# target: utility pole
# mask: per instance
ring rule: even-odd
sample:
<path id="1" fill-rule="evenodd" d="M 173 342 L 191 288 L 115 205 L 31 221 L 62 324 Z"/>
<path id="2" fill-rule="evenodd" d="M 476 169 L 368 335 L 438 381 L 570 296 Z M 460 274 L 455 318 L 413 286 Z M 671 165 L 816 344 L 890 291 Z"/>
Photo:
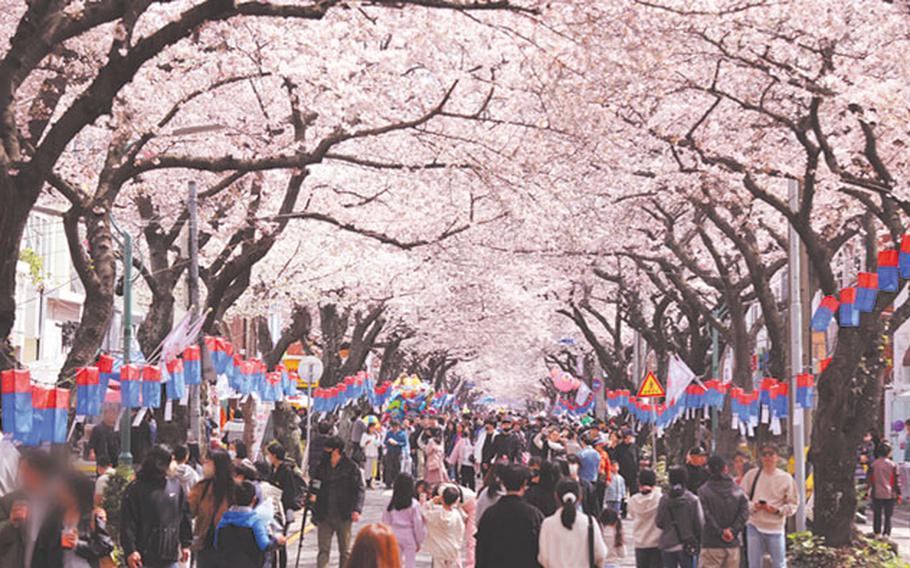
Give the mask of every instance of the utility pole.
<path id="1" fill-rule="evenodd" d="M 801 241 L 791 221 L 789 228 L 789 260 L 788 267 L 790 304 L 789 308 L 790 332 L 790 391 L 792 401 L 797 391 L 797 377 L 801 372 L 803 364 L 803 342 L 801 292 L 801 270 L 800 263 Z M 806 531 L 806 478 L 804 414 L 803 409 L 798 405 L 793 405 L 790 429 L 793 443 L 795 471 L 798 499 L 798 506 L 796 516 L 796 531 Z M 789 207 L 794 212 L 799 210 L 800 190 L 798 182 L 789 178 L 788 183 Z"/>
<path id="2" fill-rule="evenodd" d="M 719 370 L 719 332 L 716 327 L 712 327 L 711 333 L 712 343 L 712 379 L 720 380 L 718 376 Z M 710 409 L 711 431 L 711 453 L 713 456 L 716 452 L 716 443 L 719 423 L 717 407 L 712 406 Z"/>
<path id="3" fill-rule="evenodd" d="M 122 365 L 128 365 L 130 361 L 130 348 L 132 340 L 132 289 L 132 236 L 121 229 L 111 216 L 112 225 L 122 237 L 123 281 L 123 350 Z M 118 458 L 119 465 L 131 467 L 133 463 L 133 457 L 131 451 L 131 433 L 132 417 L 125 400 L 121 396 L 121 417 L 120 430 L 121 452 Z"/>
<path id="4" fill-rule="evenodd" d="M 190 264 L 187 279 L 189 295 L 189 308 L 194 317 L 199 315 L 199 293 L 198 236 L 197 183 L 191 180 L 188 184 L 188 200 L 187 204 L 188 216 L 188 253 Z M 192 442 L 200 442 L 201 437 L 200 428 L 200 385 L 188 385 L 189 414 L 190 428 L 187 439 Z M 200 338 L 198 342 L 200 346 L 200 372 L 201 372 L 204 341 Z"/>

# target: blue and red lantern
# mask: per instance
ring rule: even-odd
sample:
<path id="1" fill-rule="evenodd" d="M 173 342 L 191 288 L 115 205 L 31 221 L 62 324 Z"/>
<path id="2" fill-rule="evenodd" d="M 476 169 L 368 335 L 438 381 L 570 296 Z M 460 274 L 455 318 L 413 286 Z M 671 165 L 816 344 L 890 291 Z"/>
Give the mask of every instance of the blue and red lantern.
<path id="1" fill-rule="evenodd" d="M 899 269 L 900 277 L 906 279 L 910 279 L 910 234 L 905 234 L 902 238 L 899 255 Z"/>
<path id="2" fill-rule="evenodd" d="M 840 295 L 839 322 L 840 327 L 858 327 L 860 324 L 860 312 L 856 305 L 856 289 L 852 287 L 841 289 Z"/>
<path id="3" fill-rule="evenodd" d="M 139 366 L 132 364 L 128 364 L 120 366 L 121 405 L 125 408 L 136 408 L 141 406 L 141 378 Z"/>
<path id="4" fill-rule="evenodd" d="M 877 273 L 878 277 L 878 286 L 881 291 L 890 292 L 896 292 L 899 288 L 899 252 L 896 250 L 888 250 L 879 252 Z"/>
<path id="5" fill-rule="evenodd" d="M 159 366 L 151 365 L 145 365 L 142 371 L 142 406 L 149 408 L 159 408 L 161 403 L 161 370 Z"/>
<path id="6" fill-rule="evenodd" d="M 826 330 L 832 320 L 835 313 L 838 309 L 840 303 L 835 296 L 825 296 L 821 301 L 818 307 L 812 317 L 811 322 L 811 328 L 813 331 L 822 332 Z"/>
<path id="7" fill-rule="evenodd" d="M 67 438 L 68 415 L 70 396 L 70 390 L 62 388 L 55 388 L 53 395 L 53 411 L 52 409 L 53 423 L 52 436 L 50 441 L 55 444 L 61 444 L 66 443 Z"/>
<path id="8" fill-rule="evenodd" d="M 812 408 L 814 400 L 814 390 L 815 384 L 814 375 L 806 373 L 797 376 L 797 382 L 796 403 L 804 409 L 808 409 Z"/>
<path id="9" fill-rule="evenodd" d="M 166 386 L 166 395 L 169 400 L 182 400 L 186 394 L 186 390 L 184 374 L 184 367 L 182 359 L 173 359 L 166 364 L 168 379 Z"/>
<path id="10" fill-rule="evenodd" d="M 868 313 L 874 311 L 878 290 L 878 277 L 877 273 L 861 272 L 858 275 L 856 293 L 856 307 L 861 312 Z"/>
<path id="11" fill-rule="evenodd" d="M 22 440 L 28 435 L 32 427 L 32 413 L 33 409 L 31 383 L 29 371 L 24 369 L 10 369 L 2 371 L 2 394 L 3 428 L 5 432 L 11 433 L 18 439 Z"/>
<path id="12" fill-rule="evenodd" d="M 97 367 L 91 366 L 78 369 L 75 377 L 76 387 L 76 414 L 86 416 L 96 416 L 100 414 L 101 402 L 104 396 L 99 393 L 100 389 L 100 372 Z"/>
<path id="13" fill-rule="evenodd" d="M 201 355 L 199 345 L 191 345 L 185 349 L 183 354 L 184 366 L 184 379 L 186 385 L 197 385 L 201 384 Z"/>

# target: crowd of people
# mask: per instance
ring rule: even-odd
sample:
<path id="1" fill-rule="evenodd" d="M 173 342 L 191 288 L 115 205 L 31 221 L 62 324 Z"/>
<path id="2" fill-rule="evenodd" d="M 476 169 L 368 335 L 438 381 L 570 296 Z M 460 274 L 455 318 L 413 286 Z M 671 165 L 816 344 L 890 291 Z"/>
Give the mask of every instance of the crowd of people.
<path id="1" fill-rule="evenodd" d="M 754 468 L 749 452 L 710 456 L 701 445 L 688 450 L 684 464 L 659 469 L 639 456 L 635 433 L 628 425 L 594 420 L 584 425 L 542 417 L 532 419 L 507 415 L 426 415 L 397 421 L 353 412 L 315 423 L 303 472 L 278 441 L 266 444 L 260 460 L 253 461 L 242 441 L 224 445 L 215 438 L 201 459 L 198 446 L 149 446 L 120 498 L 115 527 L 108 527 L 106 489 L 114 478 L 116 445 L 101 421 L 89 447 L 95 463 L 95 480 L 39 449 L 19 448 L 15 482 L 0 481 L 0 567 L 106 568 L 117 543 L 127 567 L 175 568 L 191 560 L 197 567 L 286 567 L 286 540 L 294 519 L 309 512 L 316 527 L 318 568 L 328 567 L 332 545 L 336 544 L 341 568 L 414 568 L 419 551 L 431 556 L 434 568 L 608 568 L 633 561 L 640 568 L 761 568 L 767 555 L 774 568 L 786 566 L 785 528 L 798 503 L 794 478 L 780 467 L 783 457 L 772 443 L 760 446 Z M 880 443 L 863 453 L 878 534 L 888 534 L 899 485 L 887 443 Z M 352 527 L 361 520 L 367 489 L 379 486 L 392 492 L 379 522 L 365 525 L 353 540 Z"/>
<path id="2" fill-rule="evenodd" d="M 333 535 L 337 536 L 340 566 L 354 568 L 414 567 L 418 550 L 431 555 L 435 566 L 493 568 L 618 566 L 628 553 L 641 568 L 761 567 L 767 555 L 773 567 L 785 567 L 785 523 L 798 506 L 795 480 L 778 465 L 782 458 L 773 443 L 760 447 L 758 467 L 750 467 L 751 456 L 742 450 L 727 459 L 696 446 L 687 453 L 685 464 L 668 468 L 665 482 L 659 482 L 657 472 L 641 461 L 634 432 L 628 425 L 597 421 L 584 426 L 539 417 L 430 415 L 385 422 L 356 413 L 337 422 L 319 422 L 309 456 L 313 478 L 324 480 L 317 499 L 335 500 L 333 491 L 358 497 L 337 510 L 340 516 L 325 522 L 317 515 L 319 568 L 327 567 Z M 349 555 L 351 516 L 360 518 L 364 488 L 381 481 L 393 493 L 379 525 L 364 526 Z M 394 538 L 397 551 L 389 561 L 359 563 L 358 546 L 380 550 L 382 538 Z M 330 446 L 339 456 L 346 482 L 325 484 L 329 471 L 320 456 Z M 361 482 L 350 471 L 359 466 Z M 627 550 L 626 541 L 634 541 L 634 550 Z"/>

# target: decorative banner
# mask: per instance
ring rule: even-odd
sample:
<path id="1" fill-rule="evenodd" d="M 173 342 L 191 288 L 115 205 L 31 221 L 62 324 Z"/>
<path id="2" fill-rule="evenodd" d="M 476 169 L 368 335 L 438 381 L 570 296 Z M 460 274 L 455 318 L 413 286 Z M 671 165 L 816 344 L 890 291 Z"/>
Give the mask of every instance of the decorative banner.
<path id="1" fill-rule="evenodd" d="M 2 372 L 2 395 L 3 431 L 12 433 L 17 439 L 24 439 L 32 429 L 32 395 L 29 370 L 19 369 L 10 369 Z"/>
<path id="2" fill-rule="evenodd" d="M 901 278 L 910 279 L 910 234 L 905 234 L 902 238 L 899 255 L 899 270 Z"/>

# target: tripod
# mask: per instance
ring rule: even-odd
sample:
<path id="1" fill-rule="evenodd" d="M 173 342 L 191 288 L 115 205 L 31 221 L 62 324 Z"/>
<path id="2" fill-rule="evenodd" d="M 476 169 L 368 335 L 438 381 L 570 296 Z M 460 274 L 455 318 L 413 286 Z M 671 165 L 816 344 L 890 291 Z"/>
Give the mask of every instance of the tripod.
<path id="1" fill-rule="evenodd" d="M 298 549 L 295 564 L 295 568 L 299 568 L 299 565 L 308 513 L 309 513 L 315 500 L 315 498 L 321 486 L 321 480 L 317 479 L 312 479 L 307 491 L 303 511 L 300 529 L 300 536 L 298 544 Z"/>

